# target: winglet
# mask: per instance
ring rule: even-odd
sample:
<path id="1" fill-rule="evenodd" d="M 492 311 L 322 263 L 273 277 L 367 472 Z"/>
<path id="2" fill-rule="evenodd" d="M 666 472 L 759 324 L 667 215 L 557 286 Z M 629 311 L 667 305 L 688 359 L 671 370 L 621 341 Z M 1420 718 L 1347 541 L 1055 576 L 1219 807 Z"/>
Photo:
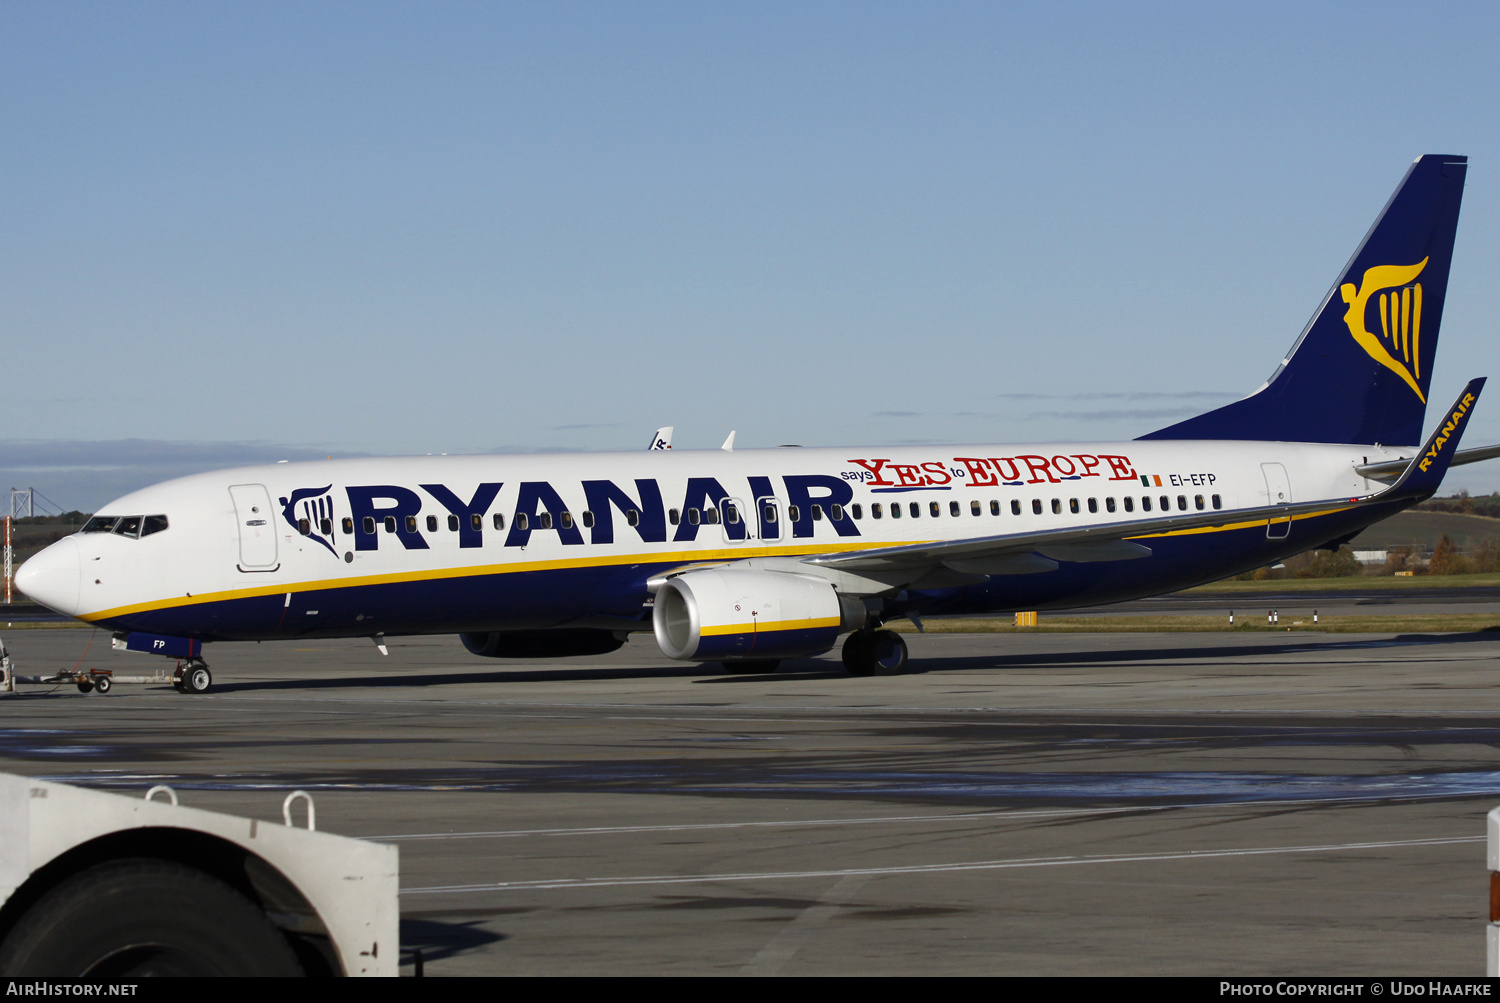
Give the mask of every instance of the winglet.
<path id="1" fill-rule="evenodd" d="M 1383 494 L 1388 497 L 1430 497 L 1437 491 L 1455 455 L 1468 418 L 1486 381 L 1484 377 L 1470 381 L 1397 482 Z"/>

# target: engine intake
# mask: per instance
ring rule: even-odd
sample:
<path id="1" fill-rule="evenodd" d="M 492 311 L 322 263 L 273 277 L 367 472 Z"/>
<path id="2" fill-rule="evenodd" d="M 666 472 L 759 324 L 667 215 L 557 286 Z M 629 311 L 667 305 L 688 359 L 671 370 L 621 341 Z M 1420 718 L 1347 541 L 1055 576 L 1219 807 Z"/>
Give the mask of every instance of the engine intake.
<path id="1" fill-rule="evenodd" d="M 698 661 L 800 657 L 822 653 L 832 647 L 840 633 L 864 627 L 867 614 L 863 601 L 839 594 L 828 581 L 816 577 L 776 571 L 713 569 L 689 572 L 666 581 L 656 595 L 653 616 L 654 633 L 663 653 L 674 659 Z"/>

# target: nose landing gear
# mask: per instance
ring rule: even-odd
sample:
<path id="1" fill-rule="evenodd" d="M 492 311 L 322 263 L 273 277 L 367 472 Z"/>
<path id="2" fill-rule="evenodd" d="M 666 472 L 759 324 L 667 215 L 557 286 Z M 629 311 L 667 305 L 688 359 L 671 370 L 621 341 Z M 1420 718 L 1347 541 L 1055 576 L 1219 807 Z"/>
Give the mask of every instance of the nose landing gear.
<path id="1" fill-rule="evenodd" d="M 184 665 L 180 663 L 172 681 L 174 688 L 180 693 L 192 695 L 206 693 L 212 687 L 212 676 L 207 664 L 199 658 L 192 658 Z"/>

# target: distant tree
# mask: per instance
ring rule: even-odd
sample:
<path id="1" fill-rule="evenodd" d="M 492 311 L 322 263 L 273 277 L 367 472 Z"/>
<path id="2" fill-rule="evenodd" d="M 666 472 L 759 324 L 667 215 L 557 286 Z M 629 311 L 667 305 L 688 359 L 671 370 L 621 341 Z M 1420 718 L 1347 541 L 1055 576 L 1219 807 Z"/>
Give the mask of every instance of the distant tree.
<path id="1" fill-rule="evenodd" d="M 1297 578 L 1317 578 L 1346 577 L 1360 574 L 1363 568 L 1354 556 L 1352 548 L 1344 546 L 1335 551 L 1318 551 L 1313 553 L 1309 561 L 1296 572 Z"/>
<path id="2" fill-rule="evenodd" d="M 1489 536 L 1483 539 L 1474 549 L 1470 559 L 1473 570 L 1477 572 L 1486 573 L 1500 571 L 1500 538 Z"/>
<path id="3" fill-rule="evenodd" d="M 1456 546 L 1447 534 L 1443 534 L 1435 547 L 1429 566 L 1429 573 L 1433 575 L 1450 575 L 1469 572 L 1469 563 L 1466 557 L 1459 552 Z"/>
<path id="4" fill-rule="evenodd" d="M 1413 547 L 1403 545 L 1394 547 L 1389 549 L 1386 561 L 1382 569 L 1381 573 L 1385 575 L 1393 575 L 1398 572 L 1412 569 Z"/>

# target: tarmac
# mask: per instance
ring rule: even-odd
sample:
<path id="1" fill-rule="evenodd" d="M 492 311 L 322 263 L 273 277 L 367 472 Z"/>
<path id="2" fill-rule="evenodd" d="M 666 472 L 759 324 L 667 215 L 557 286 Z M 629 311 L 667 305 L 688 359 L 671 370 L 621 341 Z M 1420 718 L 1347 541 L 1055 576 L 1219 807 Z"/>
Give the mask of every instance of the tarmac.
<path id="1" fill-rule="evenodd" d="M 116 686 L 108 696 L 33 685 L 0 700 L 0 770 L 138 794 L 157 782 L 173 785 L 185 804 L 278 821 L 286 790 L 312 791 L 320 830 L 394 842 L 401 848 L 404 973 L 420 948 L 427 975 L 589 974 L 910 975 L 1482 975 L 1488 898 L 1484 814 L 1500 803 L 1500 634 L 1367 635 L 1288 633 L 908 635 L 913 664 L 903 676 L 849 678 L 833 653 L 760 676 L 665 660 L 647 634 L 611 656 L 528 662 L 474 658 L 453 637 L 389 638 L 386 658 L 367 640 L 210 645 L 214 690 L 191 697 L 161 686 Z M 22 674 L 91 667 L 138 674 L 158 667 L 152 656 L 111 651 L 103 631 L 17 630 L 2 635 Z"/>

